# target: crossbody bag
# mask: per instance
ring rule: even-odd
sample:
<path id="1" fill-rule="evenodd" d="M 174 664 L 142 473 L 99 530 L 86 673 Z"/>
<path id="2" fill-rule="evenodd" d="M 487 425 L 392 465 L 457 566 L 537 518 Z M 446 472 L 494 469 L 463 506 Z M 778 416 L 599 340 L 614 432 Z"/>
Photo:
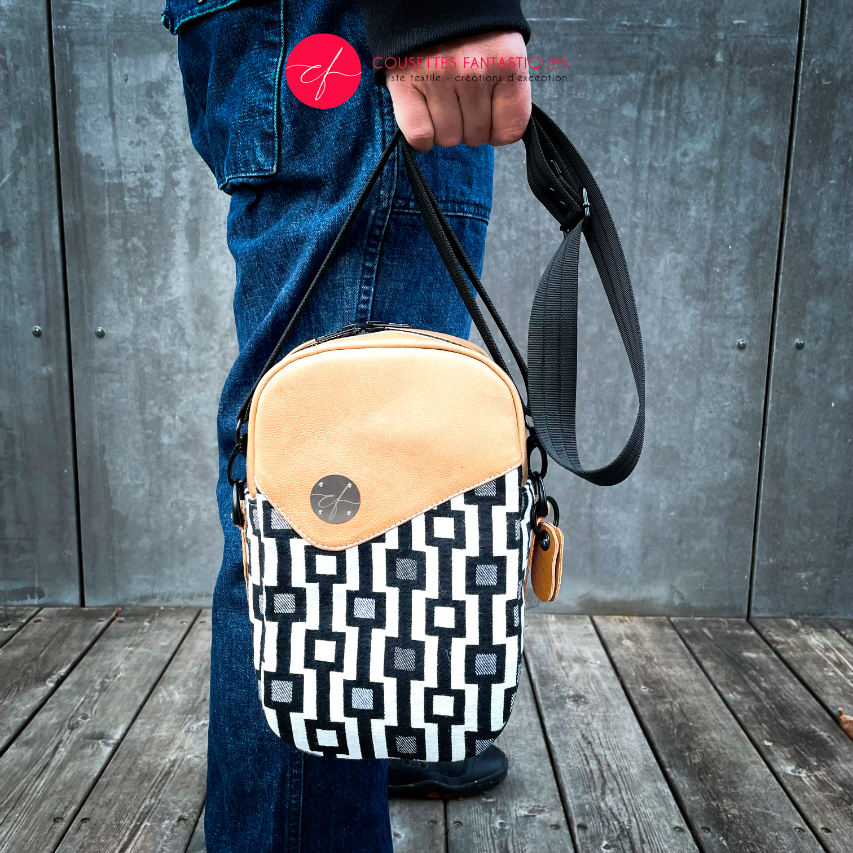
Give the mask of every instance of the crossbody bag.
<path id="1" fill-rule="evenodd" d="M 540 600 L 553 601 L 560 587 L 563 543 L 558 504 L 545 488 L 548 459 L 597 486 L 623 481 L 637 465 L 643 442 L 645 403 L 644 362 L 640 328 L 623 252 L 605 200 L 584 161 L 556 124 L 535 104 L 524 137 L 528 184 L 564 234 L 538 285 L 531 310 L 526 361 L 508 331 L 419 170 L 415 154 L 398 129 L 385 149 L 237 415 L 235 447 L 227 471 L 233 491 L 233 521 L 241 529 L 246 590 L 260 703 L 272 731 L 301 751 L 340 758 L 408 758 L 454 761 L 478 754 L 492 743 L 509 720 L 521 671 L 527 577 Z M 399 148 L 424 223 L 486 347 L 449 334 L 374 320 L 349 325 L 285 351 L 289 337 L 346 233 L 393 152 Z M 630 437 L 616 459 L 600 468 L 584 469 L 578 455 L 576 426 L 578 265 L 581 237 L 586 239 L 621 336 L 636 386 L 639 407 Z M 506 343 L 523 379 L 523 399 L 476 299 L 472 286 Z M 245 455 L 245 478 L 235 476 L 235 462 Z"/>

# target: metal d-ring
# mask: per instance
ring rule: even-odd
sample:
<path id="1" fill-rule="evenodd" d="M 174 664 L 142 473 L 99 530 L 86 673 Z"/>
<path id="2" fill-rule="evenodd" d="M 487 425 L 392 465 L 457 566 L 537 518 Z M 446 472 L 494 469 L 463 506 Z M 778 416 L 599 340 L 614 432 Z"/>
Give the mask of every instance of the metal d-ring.
<path id="1" fill-rule="evenodd" d="M 242 507 L 242 501 L 244 494 L 244 490 L 242 481 L 235 481 L 232 485 L 232 497 L 231 518 L 233 523 L 239 527 L 243 527 L 244 523 L 244 515 Z"/>
<path id="2" fill-rule="evenodd" d="M 233 472 L 233 465 L 237 458 L 242 452 L 240 445 L 238 443 L 233 449 L 229 458 L 226 471 L 228 481 L 232 488 L 232 497 L 231 518 L 233 523 L 238 527 L 242 527 L 244 523 L 244 516 L 242 508 L 242 502 L 245 491 L 244 492 L 245 481 L 235 478 Z"/>
<path id="3" fill-rule="evenodd" d="M 530 472 L 529 476 L 534 488 L 534 502 L 532 508 L 534 512 L 534 520 L 546 516 L 548 512 L 548 498 L 541 473 L 537 472 Z"/>
<path id="4" fill-rule="evenodd" d="M 546 501 L 551 507 L 553 511 L 553 523 L 555 527 L 559 526 L 560 513 L 559 512 L 559 506 L 555 498 L 550 495 L 546 495 Z"/>
<path id="5" fill-rule="evenodd" d="M 531 456 L 534 450 L 539 449 L 541 460 L 541 470 L 537 472 L 543 478 L 546 476 L 548 468 L 548 457 L 547 453 L 539 440 L 538 436 L 531 426 L 526 445 L 528 464 L 529 469 Z"/>
<path id="6" fill-rule="evenodd" d="M 544 521 L 547 517 L 549 504 L 553 513 L 553 519 L 552 523 L 554 527 L 559 527 L 559 507 L 555 499 L 551 496 L 546 494 L 544 498 L 544 512 L 540 512 L 538 505 L 535 513 L 537 521 L 540 519 Z M 537 526 L 535 535 L 543 551 L 547 551 L 551 545 L 551 537 L 547 528 Z M 537 474 L 532 475 L 541 483 L 541 477 Z"/>
<path id="7" fill-rule="evenodd" d="M 237 458 L 243 452 L 239 444 L 235 444 L 234 448 L 233 448 L 228 461 L 226 470 L 228 483 L 233 486 L 237 480 L 233 474 L 233 466 Z"/>

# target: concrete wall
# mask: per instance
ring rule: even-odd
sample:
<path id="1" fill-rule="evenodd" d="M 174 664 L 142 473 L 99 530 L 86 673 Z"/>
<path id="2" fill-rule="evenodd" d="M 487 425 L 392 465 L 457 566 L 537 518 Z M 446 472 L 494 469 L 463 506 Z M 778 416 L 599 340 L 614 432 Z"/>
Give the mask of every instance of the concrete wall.
<path id="1" fill-rule="evenodd" d="M 851 563 L 853 444 L 851 440 L 851 238 L 852 23 L 841 0 L 729 0 L 677 5 L 663 0 L 526 0 L 531 55 L 566 55 L 574 60 L 566 81 L 534 83 L 534 98 L 559 122 L 589 162 L 610 204 L 633 276 L 647 357 L 648 420 L 645 453 L 632 479 L 609 490 L 592 486 L 552 466 L 548 486 L 560 502 L 567 550 L 558 611 L 705 614 L 853 614 L 853 587 L 842 580 Z M 189 143 L 174 39 L 161 26 L 151 1 L 61 0 L 29 5 L 0 0 L 0 246 L 0 365 L 0 424 L 3 442 L 0 603 L 209 602 L 222 548 L 214 497 L 216 404 L 235 346 L 230 314 L 233 268 L 223 237 L 227 202 Z M 560 234 L 526 189 L 521 145 L 496 151 L 495 200 L 483 279 L 522 345 L 536 281 Z M 582 259 L 579 420 L 581 459 L 591 466 L 614 454 L 629 430 L 635 406 L 628 366 L 588 253 Z"/>

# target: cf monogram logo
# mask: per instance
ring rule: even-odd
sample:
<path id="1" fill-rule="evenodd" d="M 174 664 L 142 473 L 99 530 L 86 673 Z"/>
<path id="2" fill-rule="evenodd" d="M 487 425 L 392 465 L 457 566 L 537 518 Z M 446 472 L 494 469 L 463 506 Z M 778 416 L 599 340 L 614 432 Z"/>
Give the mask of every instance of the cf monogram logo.
<path id="1" fill-rule="evenodd" d="M 294 96 L 307 105 L 322 109 L 333 108 L 346 102 L 355 92 L 358 87 L 361 75 L 361 62 L 355 49 L 344 39 L 336 35 L 323 33 L 306 37 L 295 45 L 288 56 L 285 68 L 285 76 L 289 87 Z"/>
<path id="2" fill-rule="evenodd" d="M 336 524 L 348 521 L 357 513 L 360 505 L 360 496 L 358 488 L 349 478 L 336 474 L 330 474 L 317 481 L 312 490 L 310 497 L 312 509 L 318 517 L 330 523 Z"/>

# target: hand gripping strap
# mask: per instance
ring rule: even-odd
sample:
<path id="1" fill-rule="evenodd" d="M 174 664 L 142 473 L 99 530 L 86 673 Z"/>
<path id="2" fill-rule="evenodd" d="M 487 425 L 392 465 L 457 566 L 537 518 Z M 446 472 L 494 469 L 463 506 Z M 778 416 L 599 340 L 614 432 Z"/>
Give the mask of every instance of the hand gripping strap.
<path id="1" fill-rule="evenodd" d="M 540 280 L 533 302 L 528 333 L 528 367 L 453 232 L 417 164 L 415 154 L 398 129 L 383 152 L 254 385 L 238 412 L 235 454 L 244 450 L 243 425 L 247 422 L 251 399 L 263 375 L 274 365 L 312 293 L 329 266 L 337 248 L 396 147 L 400 146 L 413 194 L 435 246 L 494 361 L 506 372 L 510 372 L 468 285 L 470 281 L 506 341 L 521 372 L 527 392 L 525 411 L 534 420 L 531 432 L 549 455 L 565 468 L 597 485 L 613 485 L 625 479 L 635 467 L 642 448 L 645 414 L 645 386 L 642 341 L 629 275 L 619 240 L 603 196 L 583 160 L 556 124 L 535 104 L 523 140 L 526 148 L 528 181 L 534 194 L 557 220 L 566 235 Z M 625 447 L 612 462 L 598 469 L 583 469 L 578 458 L 576 428 L 578 268 L 581 233 L 586 238 L 620 332 L 636 384 L 639 405 L 634 427 Z"/>

